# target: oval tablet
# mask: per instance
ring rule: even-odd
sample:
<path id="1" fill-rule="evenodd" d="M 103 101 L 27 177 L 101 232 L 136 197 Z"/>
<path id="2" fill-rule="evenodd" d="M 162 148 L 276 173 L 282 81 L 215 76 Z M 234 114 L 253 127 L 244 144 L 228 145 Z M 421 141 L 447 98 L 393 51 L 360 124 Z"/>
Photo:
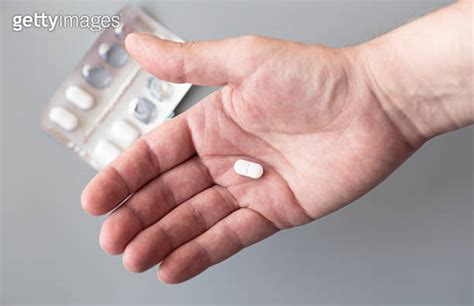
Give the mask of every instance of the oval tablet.
<path id="1" fill-rule="evenodd" d="M 120 149 L 110 142 L 105 140 L 100 140 L 97 144 L 94 150 L 94 154 L 96 159 L 102 167 L 104 167 L 111 162 L 117 157 L 120 155 L 121 151 Z"/>
<path id="2" fill-rule="evenodd" d="M 112 124 L 111 134 L 115 142 L 121 147 L 126 148 L 132 144 L 140 135 L 140 131 L 136 128 L 126 121 L 122 120 L 118 120 Z"/>
<path id="3" fill-rule="evenodd" d="M 260 164 L 252 162 L 245 160 L 237 160 L 234 164 L 234 170 L 237 174 L 248 177 L 253 179 L 257 179 L 261 177 L 263 174 L 263 168 Z"/>
<path id="4" fill-rule="evenodd" d="M 94 104 L 94 98 L 89 94 L 85 91 L 79 87 L 74 85 L 71 85 L 66 89 L 65 94 L 66 99 L 73 104 L 79 108 L 83 110 L 89 110 Z"/>
<path id="5" fill-rule="evenodd" d="M 65 108 L 63 107 L 54 107 L 50 109 L 48 116 L 50 120 L 51 121 L 56 124 L 63 129 L 67 131 L 73 131 L 78 125 L 78 119 L 75 115 Z"/>

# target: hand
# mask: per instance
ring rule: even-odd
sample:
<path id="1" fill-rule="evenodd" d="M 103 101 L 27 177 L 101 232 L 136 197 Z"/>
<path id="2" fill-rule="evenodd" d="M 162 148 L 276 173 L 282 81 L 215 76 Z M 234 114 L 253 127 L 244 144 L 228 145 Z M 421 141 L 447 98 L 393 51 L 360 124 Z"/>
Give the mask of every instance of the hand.
<path id="1" fill-rule="evenodd" d="M 241 249 L 282 229 L 301 225 L 331 212 L 349 203 L 376 185 L 394 169 L 421 144 L 421 140 L 410 143 L 389 120 L 370 90 L 361 67 L 354 65 L 357 61 L 351 51 L 332 49 L 252 36 L 212 42 L 190 43 L 174 43 L 143 34 L 132 34 L 127 39 L 127 50 L 146 70 L 160 78 L 174 82 L 189 82 L 194 84 L 223 86 L 188 111 L 146 135 L 93 179 L 83 193 L 82 203 L 87 211 L 95 215 L 105 214 L 133 193 L 127 202 L 108 217 L 103 226 L 100 238 L 101 246 L 111 254 L 123 254 L 124 265 L 131 271 L 143 271 L 161 262 L 160 279 L 171 283 L 183 281 L 230 256 Z M 233 170 L 233 164 L 239 157 L 263 164 L 264 176 L 256 180 L 237 175 Z"/>
<path id="2" fill-rule="evenodd" d="M 434 108 L 444 111 L 429 111 L 433 103 L 409 108 L 410 97 L 401 98 L 400 92 L 431 92 L 428 80 L 414 77 L 410 81 L 396 59 L 391 66 L 383 65 L 383 53 L 373 51 L 387 44 L 379 42 L 367 49 L 368 45 L 342 49 L 335 49 L 251 36 L 210 42 L 188 43 L 175 43 L 144 34 L 133 34 L 127 37 L 126 45 L 130 53 L 147 71 L 166 81 L 222 86 L 191 109 L 145 135 L 94 178 L 82 193 L 82 205 L 87 212 L 97 216 L 109 212 L 130 195 L 129 199 L 109 216 L 102 226 L 100 241 L 102 248 L 110 254 L 123 254 L 123 264 L 131 271 L 144 271 L 160 263 L 159 276 L 165 282 L 174 283 L 186 280 L 244 248 L 283 229 L 307 223 L 342 207 L 376 186 L 427 139 L 437 133 L 474 122 L 473 115 L 461 110 L 470 108 L 469 100 L 456 99 L 456 90 L 448 80 L 446 89 L 437 86 L 439 92 L 449 94 L 447 101 L 455 101 L 460 108 L 446 116 L 447 105 L 436 104 Z M 264 175 L 257 181 L 237 175 L 233 170 L 233 163 L 240 158 L 258 162 L 264 166 Z M 404 37 L 413 37 L 414 30 L 440 23 L 435 20 L 413 26 Z M 398 89 L 385 84 L 397 84 L 397 78 L 403 86 Z M 472 96 L 472 88 L 459 96 Z M 407 87 L 416 81 L 417 91 Z M 368 54 L 375 54 L 373 62 L 368 60 Z M 427 58 L 424 54 L 416 59 L 422 62 Z M 413 109 L 424 109 L 420 116 Z M 427 60 L 430 68 L 436 62 Z M 432 78 L 440 85 L 438 75 Z M 401 41 L 399 32 L 395 41 Z"/>

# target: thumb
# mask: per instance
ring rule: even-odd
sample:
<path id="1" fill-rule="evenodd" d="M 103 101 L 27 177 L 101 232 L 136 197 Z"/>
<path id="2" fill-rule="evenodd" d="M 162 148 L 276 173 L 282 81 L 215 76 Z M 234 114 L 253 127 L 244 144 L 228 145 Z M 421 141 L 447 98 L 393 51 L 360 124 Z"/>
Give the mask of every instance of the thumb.
<path id="1" fill-rule="evenodd" d="M 233 38 L 216 41 L 188 42 L 175 42 L 162 39 L 146 33 L 132 33 L 127 36 L 125 44 L 128 51 L 131 55 L 145 70 L 161 79 L 176 83 L 191 83 L 197 85 L 222 86 L 228 84 L 237 84 L 254 69 L 248 60 L 251 56 L 252 48 L 243 38 Z"/>

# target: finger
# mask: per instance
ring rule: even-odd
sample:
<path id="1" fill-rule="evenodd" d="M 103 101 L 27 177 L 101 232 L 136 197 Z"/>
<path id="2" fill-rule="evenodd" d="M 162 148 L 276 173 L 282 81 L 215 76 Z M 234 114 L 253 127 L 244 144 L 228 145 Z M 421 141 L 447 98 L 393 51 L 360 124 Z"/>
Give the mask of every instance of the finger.
<path id="1" fill-rule="evenodd" d="M 122 253 L 127 243 L 141 231 L 159 220 L 175 207 L 200 192 L 211 186 L 213 182 L 206 168 L 202 163 L 199 157 L 195 157 L 168 171 L 151 181 L 136 193 L 123 205 L 111 214 L 106 220 L 102 226 L 100 237 L 100 245 L 107 252 L 114 255 Z"/>
<path id="2" fill-rule="evenodd" d="M 198 85 L 223 85 L 233 83 L 239 83 L 242 78 L 249 74 L 252 68 L 250 61 L 246 61 L 244 51 L 251 51 L 245 46 L 241 47 L 241 45 L 246 43 L 245 39 L 234 38 L 216 41 L 190 42 L 175 42 L 158 38 L 152 35 L 144 33 L 132 33 L 127 36 L 126 41 L 127 50 L 142 67 L 149 72 L 162 79 L 177 83 L 190 83 Z"/>
<path id="3" fill-rule="evenodd" d="M 248 208 L 241 208 L 231 214 L 219 222 L 206 232 L 175 250 L 163 260 L 158 271 L 160 279 L 167 283 L 178 283 L 189 279 L 199 274 L 209 267 L 218 263 L 236 253 L 242 249 L 279 231 L 273 224 L 258 213 Z"/>
<path id="4" fill-rule="evenodd" d="M 137 235 L 126 247 L 123 257 L 123 264 L 129 270 L 135 272 L 142 272 L 159 263 L 170 252 L 184 243 L 204 232 L 220 220 L 235 210 L 237 206 L 232 196 L 222 187 L 215 185 L 192 198 L 176 208 L 161 220 Z"/>
<path id="5" fill-rule="evenodd" d="M 85 188 L 81 196 L 81 202 L 85 211 L 93 215 L 100 215 L 109 212 L 119 204 L 127 197 L 136 191 L 153 178 L 188 159 L 195 153 L 190 130 L 185 116 L 179 116 L 174 119 L 164 123 L 139 139 L 127 150 L 98 174 L 91 181 Z"/>

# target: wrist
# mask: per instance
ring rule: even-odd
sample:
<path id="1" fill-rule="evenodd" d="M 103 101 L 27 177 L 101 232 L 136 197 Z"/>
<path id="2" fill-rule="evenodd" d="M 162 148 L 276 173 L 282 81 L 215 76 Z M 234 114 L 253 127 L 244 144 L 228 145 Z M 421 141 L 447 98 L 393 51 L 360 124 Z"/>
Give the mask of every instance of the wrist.
<path id="1" fill-rule="evenodd" d="M 456 4 L 427 16 L 367 43 L 354 47 L 357 59 L 366 75 L 369 87 L 388 117 L 406 138 L 413 143 L 421 143 L 432 137 L 469 124 L 474 123 L 473 102 L 473 64 L 470 25 L 471 15 L 469 7 L 473 3 L 456 3 Z"/>

